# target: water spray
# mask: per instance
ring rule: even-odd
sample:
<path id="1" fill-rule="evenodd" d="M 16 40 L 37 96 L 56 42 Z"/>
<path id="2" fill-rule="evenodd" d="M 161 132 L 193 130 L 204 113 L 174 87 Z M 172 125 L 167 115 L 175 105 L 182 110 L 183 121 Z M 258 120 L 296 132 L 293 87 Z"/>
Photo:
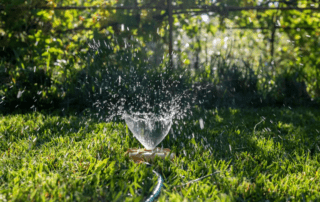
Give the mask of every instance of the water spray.
<path id="1" fill-rule="evenodd" d="M 130 148 L 126 153 L 134 162 L 139 163 L 144 163 L 148 166 L 152 166 L 150 163 L 154 161 L 157 155 L 160 158 L 164 159 L 168 157 L 171 161 L 175 158 L 175 154 L 171 153 L 170 149 L 166 148 L 162 148 L 156 147 L 167 135 L 172 125 L 172 115 L 170 115 L 159 117 L 152 114 L 144 114 L 138 113 L 130 115 L 126 113 L 122 115 L 125 120 L 128 127 L 133 134 L 136 139 L 145 147 L 144 149 Z M 163 185 L 163 179 L 161 175 L 154 170 L 153 171 L 158 177 L 157 184 L 151 195 L 150 195 L 146 201 L 151 202 L 160 195 L 161 189 Z"/>

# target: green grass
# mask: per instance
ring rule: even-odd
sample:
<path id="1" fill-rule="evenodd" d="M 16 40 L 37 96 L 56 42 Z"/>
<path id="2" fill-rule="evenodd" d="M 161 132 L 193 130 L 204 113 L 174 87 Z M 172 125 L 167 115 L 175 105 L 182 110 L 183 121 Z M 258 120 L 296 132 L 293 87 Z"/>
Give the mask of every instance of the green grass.
<path id="1" fill-rule="evenodd" d="M 140 201 L 148 196 L 155 186 L 157 180 L 152 169 L 158 171 L 164 178 L 165 186 L 158 200 L 165 201 L 305 201 L 320 199 L 320 110 L 304 108 L 296 109 L 280 109 L 264 108 L 262 109 L 223 109 L 211 111 L 196 111 L 190 119 L 178 120 L 173 129 L 160 146 L 171 148 L 178 157 L 175 161 L 157 159 L 150 169 L 143 164 L 136 164 L 129 160 L 124 154 L 128 148 L 141 146 L 126 128 L 124 123 L 99 123 L 92 119 L 78 116 L 63 117 L 36 113 L 21 115 L 0 116 L 0 201 Z M 218 172 L 195 183 L 183 184 L 217 171 Z M 199 121 L 202 117 L 205 126 L 201 131 Z"/>

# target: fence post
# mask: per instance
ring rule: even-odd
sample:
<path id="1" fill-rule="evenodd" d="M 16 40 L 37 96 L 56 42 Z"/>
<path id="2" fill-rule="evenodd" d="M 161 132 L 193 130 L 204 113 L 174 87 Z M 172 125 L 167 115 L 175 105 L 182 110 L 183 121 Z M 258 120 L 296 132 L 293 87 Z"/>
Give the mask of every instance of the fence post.
<path id="1" fill-rule="evenodd" d="M 277 17 L 274 14 L 273 19 L 273 26 L 271 30 L 271 40 L 270 44 L 271 42 L 270 46 L 271 45 L 270 49 L 271 61 L 272 71 L 272 75 L 275 76 L 275 71 L 274 56 L 274 44 L 275 40 L 276 26 Z"/>
<path id="2" fill-rule="evenodd" d="M 172 56 L 173 52 L 173 25 L 172 8 L 172 0 L 167 0 L 168 12 L 169 29 L 169 67 L 172 68 L 173 68 L 173 54 Z"/>

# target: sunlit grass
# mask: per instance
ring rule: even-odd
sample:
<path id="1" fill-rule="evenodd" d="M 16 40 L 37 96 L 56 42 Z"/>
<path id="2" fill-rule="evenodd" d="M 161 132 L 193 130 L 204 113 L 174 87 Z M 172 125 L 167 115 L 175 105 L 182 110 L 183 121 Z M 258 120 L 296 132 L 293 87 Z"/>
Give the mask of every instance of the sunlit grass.
<path id="1" fill-rule="evenodd" d="M 124 154 L 127 149 L 142 146 L 127 130 L 124 123 L 99 123 L 87 117 L 73 116 L 63 117 L 38 113 L 22 115 L 10 115 L 0 117 L 0 201 L 140 201 L 150 194 L 156 183 L 156 177 L 152 172 L 153 168 L 163 176 L 165 184 L 158 201 L 228 201 L 233 200 L 266 201 L 289 201 L 314 200 L 320 198 L 320 110 L 303 108 L 299 109 L 281 109 L 265 108 L 263 109 L 225 109 L 206 111 L 197 110 L 192 117 L 184 120 L 177 120 L 169 134 L 159 146 L 171 149 L 178 157 L 173 161 L 156 159 L 151 168 L 131 162 Z M 213 175 L 193 183 L 188 182 L 210 174 Z M 200 128 L 199 118 L 204 120 L 204 129 Z"/>

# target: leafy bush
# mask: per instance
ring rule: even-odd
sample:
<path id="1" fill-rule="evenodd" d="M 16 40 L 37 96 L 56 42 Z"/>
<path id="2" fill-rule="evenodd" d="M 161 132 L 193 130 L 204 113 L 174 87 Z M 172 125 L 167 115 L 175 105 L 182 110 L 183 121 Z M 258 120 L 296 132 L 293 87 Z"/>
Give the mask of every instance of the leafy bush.
<path id="1" fill-rule="evenodd" d="M 2 101 L 2 108 L 5 113 L 9 113 L 14 111 L 18 109 L 22 112 L 26 112 L 32 110 L 42 110 L 44 109 L 49 110 L 56 109 L 61 101 L 55 88 L 52 84 L 51 76 L 46 74 L 46 72 L 42 69 L 35 69 L 27 68 L 23 70 L 18 72 L 17 71 L 17 76 L 11 76 L 7 74 L 2 77 L 6 77 L 8 82 L 12 77 L 11 83 L 7 82 L 3 84 L 1 89 L 4 93 Z"/>
<path id="2" fill-rule="evenodd" d="M 221 107 L 230 106 L 237 107 L 254 106 L 253 103 L 257 103 L 258 99 L 262 95 L 258 92 L 258 88 L 257 84 L 258 80 L 257 76 L 254 71 L 249 65 L 249 63 L 244 62 L 245 66 L 241 67 L 236 63 L 226 62 L 230 58 L 224 59 L 220 57 L 215 65 L 217 69 L 216 75 L 211 75 L 208 79 L 204 79 L 200 82 L 195 83 L 193 87 L 195 91 L 195 96 L 197 99 L 197 104 L 203 105 L 205 108 L 210 109 L 217 107 Z"/>
<path id="3" fill-rule="evenodd" d="M 307 89 L 306 83 L 303 81 L 298 81 L 298 75 L 297 73 L 291 74 L 285 73 L 281 75 L 277 75 L 276 80 L 275 78 L 275 83 L 272 88 L 272 89 L 267 96 L 267 99 L 269 102 L 279 106 L 285 105 L 296 106 L 304 105 L 308 104 L 312 104 L 310 95 L 308 94 Z"/>

